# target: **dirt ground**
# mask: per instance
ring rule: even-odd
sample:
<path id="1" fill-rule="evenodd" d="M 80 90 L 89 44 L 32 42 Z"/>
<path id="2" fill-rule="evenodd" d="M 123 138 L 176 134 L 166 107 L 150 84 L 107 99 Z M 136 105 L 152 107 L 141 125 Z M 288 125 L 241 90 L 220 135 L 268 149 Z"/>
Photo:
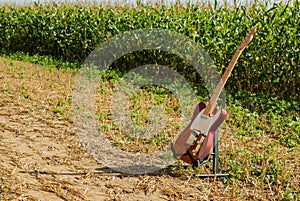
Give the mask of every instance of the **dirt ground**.
<path id="1" fill-rule="evenodd" d="M 71 70 L 47 69 L 34 64 L 5 59 L 0 57 L 0 172 L 0 200 L 108 200 L 245 200 L 268 200 L 266 195 L 272 191 L 263 190 L 247 185 L 224 185 L 221 179 L 203 179 L 194 177 L 190 174 L 172 174 L 166 171 L 151 175 L 127 175 L 111 171 L 91 157 L 82 146 L 75 132 L 70 107 L 67 103 L 72 96 L 72 88 L 76 74 Z M 225 146 L 232 147 L 235 140 L 227 139 L 230 143 Z M 245 192 L 241 196 L 237 190 Z M 226 147 L 221 145 L 220 150 Z"/>

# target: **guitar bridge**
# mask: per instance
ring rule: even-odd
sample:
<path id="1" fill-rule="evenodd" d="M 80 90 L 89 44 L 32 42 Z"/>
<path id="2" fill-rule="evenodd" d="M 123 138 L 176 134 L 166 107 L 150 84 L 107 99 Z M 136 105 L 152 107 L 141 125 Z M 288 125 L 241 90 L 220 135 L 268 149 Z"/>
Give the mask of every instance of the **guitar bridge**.
<path id="1" fill-rule="evenodd" d="M 207 136 L 206 134 L 201 133 L 201 136 L 197 138 L 197 143 L 200 145 L 202 145 L 204 141 Z"/>
<path id="2" fill-rule="evenodd" d="M 197 135 L 196 140 L 195 138 L 194 144 L 196 144 L 196 146 L 193 150 L 193 154 L 196 155 L 197 155 L 206 138 L 207 136 L 206 134 L 199 132 L 201 131 L 195 130 L 191 133 L 196 133 Z"/>

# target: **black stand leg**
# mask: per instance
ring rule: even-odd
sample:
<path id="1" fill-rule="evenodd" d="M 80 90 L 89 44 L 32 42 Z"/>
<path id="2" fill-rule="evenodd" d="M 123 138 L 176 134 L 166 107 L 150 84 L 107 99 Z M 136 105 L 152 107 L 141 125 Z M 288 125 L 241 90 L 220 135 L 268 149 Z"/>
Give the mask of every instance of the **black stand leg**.
<path id="1" fill-rule="evenodd" d="M 218 146 L 218 131 L 216 131 L 214 138 L 213 156 L 213 172 L 214 174 L 219 173 L 219 161 Z"/>
<path id="2" fill-rule="evenodd" d="M 212 155 L 212 170 L 211 174 L 197 174 L 193 176 L 205 178 L 206 177 L 222 177 L 227 176 L 230 174 L 225 174 L 219 173 L 219 159 L 218 138 L 218 132 L 217 130 L 214 136 L 214 144 L 213 151 L 211 155 Z"/>

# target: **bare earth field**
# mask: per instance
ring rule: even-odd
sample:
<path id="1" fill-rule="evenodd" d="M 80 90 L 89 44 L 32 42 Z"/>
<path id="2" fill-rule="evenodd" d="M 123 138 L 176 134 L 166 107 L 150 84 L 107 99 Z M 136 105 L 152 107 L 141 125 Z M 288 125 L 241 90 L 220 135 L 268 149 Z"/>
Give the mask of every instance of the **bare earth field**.
<path id="1" fill-rule="evenodd" d="M 13 61 L 0 57 L 0 177 L 0 200 L 110 200 L 278 200 L 283 197 L 283 191 L 280 185 L 274 186 L 261 186 L 256 179 L 251 179 L 251 175 L 244 174 L 249 182 L 241 183 L 224 184 L 221 179 L 204 179 L 193 177 L 191 173 L 185 173 L 166 171 L 150 175 L 129 175 L 113 172 L 99 163 L 87 153 L 77 136 L 72 121 L 72 114 L 69 102 L 72 97 L 72 89 L 75 78 L 74 70 L 50 69 L 26 62 Z M 220 150 L 224 159 L 221 165 L 221 171 L 227 171 L 226 161 L 230 160 L 229 155 L 236 147 L 246 147 L 250 150 L 263 151 L 264 146 L 271 143 L 275 139 L 265 138 L 237 139 L 225 128 L 221 136 Z M 297 189 L 299 184 L 299 154 L 295 151 L 287 155 L 287 148 L 278 146 L 274 152 L 278 154 L 278 159 L 288 165 L 280 178 L 283 180 L 290 172 L 294 173 L 289 184 L 293 189 Z"/>

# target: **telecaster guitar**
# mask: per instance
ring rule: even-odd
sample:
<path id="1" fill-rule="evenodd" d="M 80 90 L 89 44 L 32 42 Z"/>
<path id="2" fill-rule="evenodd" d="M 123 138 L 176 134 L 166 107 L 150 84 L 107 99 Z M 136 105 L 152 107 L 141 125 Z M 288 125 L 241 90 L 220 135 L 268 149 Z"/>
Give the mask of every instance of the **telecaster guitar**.
<path id="1" fill-rule="evenodd" d="M 196 167 L 199 162 L 202 163 L 209 158 L 209 155 L 213 146 L 213 141 L 215 133 L 218 128 L 222 123 L 226 117 L 227 113 L 224 109 L 217 110 L 216 106 L 218 98 L 241 53 L 250 42 L 257 29 L 254 28 L 253 27 L 248 35 L 238 48 L 233 57 L 222 78 L 218 84 L 216 89 L 212 96 L 207 104 L 203 102 L 199 103 L 194 111 L 194 113 L 191 121 L 189 124 L 177 138 L 174 144 L 171 145 L 171 148 L 175 157 L 180 159 L 185 162 L 192 164 Z"/>

